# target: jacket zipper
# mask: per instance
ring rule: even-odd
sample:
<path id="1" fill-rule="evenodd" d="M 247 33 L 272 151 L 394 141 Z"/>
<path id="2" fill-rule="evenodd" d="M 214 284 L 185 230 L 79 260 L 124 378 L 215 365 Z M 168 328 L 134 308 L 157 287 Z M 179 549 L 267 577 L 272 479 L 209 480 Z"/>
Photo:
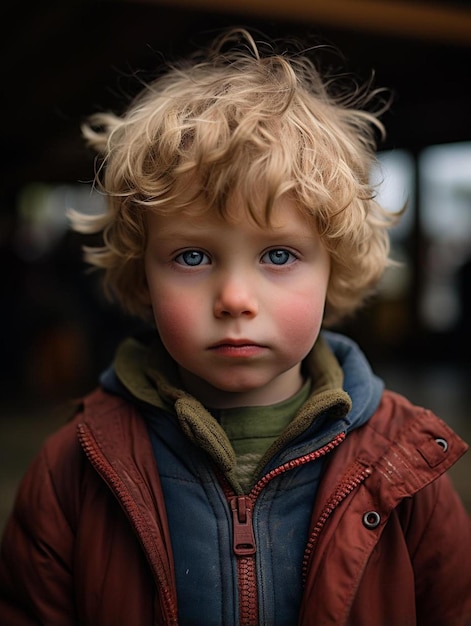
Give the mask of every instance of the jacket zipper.
<path id="1" fill-rule="evenodd" d="M 248 496 L 233 496 L 228 499 L 232 511 L 233 525 L 233 551 L 237 558 L 237 567 L 239 598 L 239 626 L 258 626 L 258 598 L 256 578 L 255 559 L 256 548 L 252 517 L 254 501 Z"/>
<path id="2" fill-rule="evenodd" d="M 294 469 L 325 456 L 346 439 L 346 433 L 342 432 L 331 441 L 319 449 L 290 461 L 270 471 L 259 480 L 247 496 L 236 496 L 225 480 L 223 482 L 223 489 L 232 512 L 233 528 L 233 551 L 237 559 L 237 569 L 239 596 L 239 626 L 258 626 L 258 596 L 256 574 L 256 545 L 252 519 L 252 515 L 255 503 L 262 490 L 266 487 L 268 483 L 276 477 L 290 470 Z"/>
<path id="3" fill-rule="evenodd" d="M 313 552 L 319 537 L 328 520 L 335 509 L 343 500 L 367 478 L 372 472 L 371 468 L 363 466 L 357 461 L 342 481 L 334 491 L 324 507 L 318 521 L 315 526 L 310 535 L 303 558 L 302 573 L 303 586 L 306 581 L 309 563 Z"/>
<path id="4" fill-rule="evenodd" d="M 85 424 L 78 424 L 78 438 L 87 457 L 100 476 L 103 478 L 117 498 L 120 504 L 126 513 L 136 531 L 138 537 L 143 545 L 144 551 L 150 563 L 151 567 L 156 573 L 162 600 L 162 609 L 166 625 L 177 625 L 177 607 L 172 595 L 167 573 L 160 555 L 156 549 L 151 552 L 158 558 L 150 558 L 150 553 L 145 544 L 148 533 L 147 526 L 141 515 L 139 508 L 112 466 L 104 457 L 98 445 Z"/>

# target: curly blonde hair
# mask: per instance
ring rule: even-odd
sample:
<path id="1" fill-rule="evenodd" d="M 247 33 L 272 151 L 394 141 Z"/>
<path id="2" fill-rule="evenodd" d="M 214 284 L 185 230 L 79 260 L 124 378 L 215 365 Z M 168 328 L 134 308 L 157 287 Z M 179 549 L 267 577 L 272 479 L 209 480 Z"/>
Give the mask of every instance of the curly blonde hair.
<path id="1" fill-rule="evenodd" d="M 208 51 L 167 68 L 166 73 L 146 85 L 122 116 L 104 112 L 92 115 L 82 129 L 87 142 L 102 156 L 96 175 L 96 185 L 108 197 L 106 213 L 94 217 L 71 212 L 72 227 L 82 233 L 102 233 L 102 246 L 85 247 L 85 260 L 104 271 L 105 291 L 133 315 L 151 317 L 143 259 L 146 246 L 146 210 L 176 214 L 192 201 L 181 182 L 186 176 L 198 181 L 198 194 L 204 198 L 205 205 L 225 217 L 228 197 L 236 189 L 252 218 L 259 224 L 269 220 L 274 201 L 284 194 L 292 194 L 300 210 L 311 218 L 331 258 L 331 273 L 327 295 L 324 325 L 334 324 L 358 308 L 375 287 L 389 262 L 389 229 L 395 218 L 378 204 L 369 181 L 371 169 L 375 162 L 376 134 L 385 132 L 378 113 L 365 110 L 376 94 L 367 87 L 340 94 L 336 82 L 322 79 L 312 61 L 304 54 L 277 54 L 270 48 L 263 53 L 248 31 L 237 29 L 217 38 Z"/>

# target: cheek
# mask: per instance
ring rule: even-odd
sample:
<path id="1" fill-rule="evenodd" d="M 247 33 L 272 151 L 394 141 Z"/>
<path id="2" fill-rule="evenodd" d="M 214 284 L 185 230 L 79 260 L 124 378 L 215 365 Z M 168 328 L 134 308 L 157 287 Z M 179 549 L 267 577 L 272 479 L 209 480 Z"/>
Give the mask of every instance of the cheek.
<path id="1" fill-rule="evenodd" d="M 322 257 L 317 259 L 314 266 L 307 267 L 299 277 L 298 282 L 294 281 L 278 304 L 279 321 L 284 327 L 284 331 L 287 341 L 291 342 L 295 350 L 306 348 L 310 349 L 317 339 L 323 320 L 330 275 L 330 260 L 326 251 L 322 249 Z"/>
<path id="2" fill-rule="evenodd" d="M 307 294 L 292 295 L 288 298 L 277 309 L 277 314 L 278 322 L 282 328 L 280 328 L 288 342 L 292 344 L 293 348 L 304 348 L 308 345 L 310 347 L 315 342 L 323 320 L 325 298 L 318 294 L 307 293 Z"/>
<path id="3" fill-rule="evenodd" d="M 187 310 L 179 300 L 166 299 L 164 303 L 154 305 L 153 309 L 156 325 L 160 335 L 164 341 L 173 337 L 177 338 L 185 335 L 185 329 L 188 322 Z"/>
<path id="4" fill-rule="evenodd" d="M 181 362 L 186 360 L 188 348 L 191 352 L 191 335 L 188 334 L 188 319 L 185 314 L 184 309 L 169 304 L 169 306 L 158 307 L 154 307 L 154 318 L 156 326 L 160 339 L 168 352 L 176 362 Z"/>
<path id="5" fill-rule="evenodd" d="M 164 293 L 159 290 L 155 290 L 152 299 L 154 318 L 157 329 L 162 340 L 167 349 L 172 353 L 191 343 L 192 333 L 197 327 L 198 318 L 201 317 L 201 306 L 197 299 L 191 297 L 191 293 L 181 290 L 172 290 L 166 289 Z"/>

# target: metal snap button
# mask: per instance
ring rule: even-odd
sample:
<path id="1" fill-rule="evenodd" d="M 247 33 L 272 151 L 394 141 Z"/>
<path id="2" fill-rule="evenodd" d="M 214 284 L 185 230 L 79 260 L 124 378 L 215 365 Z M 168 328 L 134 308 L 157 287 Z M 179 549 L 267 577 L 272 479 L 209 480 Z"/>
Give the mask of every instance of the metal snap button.
<path id="1" fill-rule="evenodd" d="M 435 441 L 443 450 L 445 452 L 447 451 L 448 447 L 448 443 L 446 439 L 442 438 L 436 438 Z"/>
<path id="2" fill-rule="evenodd" d="M 362 520 L 365 527 L 370 530 L 378 527 L 381 521 L 381 515 L 376 511 L 367 511 L 363 516 Z"/>

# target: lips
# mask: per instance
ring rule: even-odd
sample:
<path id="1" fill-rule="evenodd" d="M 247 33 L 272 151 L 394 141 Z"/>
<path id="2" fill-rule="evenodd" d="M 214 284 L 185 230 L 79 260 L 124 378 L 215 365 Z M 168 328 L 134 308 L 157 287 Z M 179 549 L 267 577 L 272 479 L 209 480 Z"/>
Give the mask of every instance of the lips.
<path id="1" fill-rule="evenodd" d="M 225 339 L 210 346 L 209 350 L 221 356 L 232 357 L 251 357 L 259 355 L 266 350 L 266 346 L 257 343 L 248 339 Z"/>
<path id="2" fill-rule="evenodd" d="M 224 346 L 231 346 L 235 347 L 248 346 L 254 346 L 263 347 L 259 344 L 249 339 L 225 339 L 210 346 L 210 350 Z"/>

